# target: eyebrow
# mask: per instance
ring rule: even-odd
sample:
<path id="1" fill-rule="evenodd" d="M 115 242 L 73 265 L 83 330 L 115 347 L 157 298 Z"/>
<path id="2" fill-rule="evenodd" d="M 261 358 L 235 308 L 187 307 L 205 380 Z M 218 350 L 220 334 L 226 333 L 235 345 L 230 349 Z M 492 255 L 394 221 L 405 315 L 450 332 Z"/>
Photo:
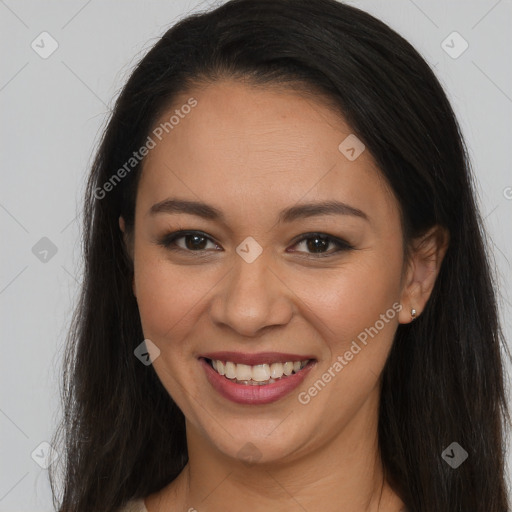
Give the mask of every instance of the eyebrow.
<path id="1" fill-rule="evenodd" d="M 324 215 L 348 215 L 358 217 L 363 219 L 369 221 L 368 216 L 361 210 L 339 201 L 326 201 L 322 202 L 310 203 L 296 205 L 288 208 L 281 211 L 278 218 L 278 223 L 289 223 L 294 221 L 300 219 Z M 209 220 L 219 221 L 225 223 L 225 218 L 222 212 L 218 209 L 212 206 L 202 202 L 186 200 L 182 200 L 174 198 L 168 198 L 152 206 L 148 213 L 152 215 L 163 213 L 173 214 L 174 213 L 183 213 L 197 216 Z"/>

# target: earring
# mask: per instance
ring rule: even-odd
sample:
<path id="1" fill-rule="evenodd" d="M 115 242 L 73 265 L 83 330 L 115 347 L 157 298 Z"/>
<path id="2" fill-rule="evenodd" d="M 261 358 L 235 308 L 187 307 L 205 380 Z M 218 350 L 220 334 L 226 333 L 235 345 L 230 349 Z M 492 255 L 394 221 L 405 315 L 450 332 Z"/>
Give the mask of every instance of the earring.
<path id="1" fill-rule="evenodd" d="M 415 309 L 413 309 L 415 308 L 411 309 L 411 319 L 414 320 L 415 320 L 416 316 L 416 312 L 417 313 Z"/>

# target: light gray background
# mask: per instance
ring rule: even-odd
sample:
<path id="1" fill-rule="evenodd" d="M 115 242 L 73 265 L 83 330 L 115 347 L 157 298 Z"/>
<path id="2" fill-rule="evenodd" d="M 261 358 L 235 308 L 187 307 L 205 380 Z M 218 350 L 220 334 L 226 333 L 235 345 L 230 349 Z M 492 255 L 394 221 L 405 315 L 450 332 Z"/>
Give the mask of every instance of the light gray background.
<path id="1" fill-rule="evenodd" d="M 59 389 L 62 348 L 81 278 L 80 263 L 79 212 L 85 179 L 98 138 L 114 99 L 132 67 L 166 29 L 178 19 L 198 7 L 205 8 L 213 2 L 108 0 L 38 1 L 0 0 L 1 66 L 0 72 L 1 154 L 0 224 L 2 232 L 0 278 L 1 331 L 0 458 L 0 512 L 52 511 L 47 474 L 30 456 L 42 441 L 50 441 L 59 413 Z M 509 260 L 511 255 L 512 179 L 509 161 L 511 136 L 512 92 L 511 88 L 512 6 L 509 0 L 452 1 L 384 0 L 349 2 L 381 18 L 413 43 L 435 69 L 453 104 L 469 146 L 478 181 L 479 198 L 485 222 L 493 240 L 493 249 L 501 287 L 501 313 L 508 340 L 512 331 L 510 296 L 511 275 Z M 469 43 L 469 47 L 457 60 L 449 56 L 440 44 L 455 30 Z M 45 60 L 30 45 L 45 30 L 58 42 L 58 49 Z M 49 237 L 58 251 L 44 263 L 32 253 L 32 248 L 42 237 Z"/>

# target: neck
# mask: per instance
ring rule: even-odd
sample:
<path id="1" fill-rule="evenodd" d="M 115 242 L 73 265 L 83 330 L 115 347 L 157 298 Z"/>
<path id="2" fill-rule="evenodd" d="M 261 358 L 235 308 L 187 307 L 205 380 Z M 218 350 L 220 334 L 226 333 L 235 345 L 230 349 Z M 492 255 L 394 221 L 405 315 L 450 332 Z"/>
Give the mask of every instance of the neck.
<path id="1" fill-rule="evenodd" d="M 189 462 L 177 479 L 166 488 L 165 510 L 178 510 L 208 512 L 223 510 L 242 510 L 248 507 L 255 512 L 277 510 L 285 512 L 299 510 L 330 512 L 399 512 L 404 505 L 385 480 L 378 448 L 377 423 L 377 409 L 371 398 L 352 418 L 350 422 L 322 444 L 311 448 L 299 456 L 290 455 L 286 460 L 264 463 L 247 463 L 224 455 L 191 425 L 187 423 L 187 441 L 189 449 Z"/>

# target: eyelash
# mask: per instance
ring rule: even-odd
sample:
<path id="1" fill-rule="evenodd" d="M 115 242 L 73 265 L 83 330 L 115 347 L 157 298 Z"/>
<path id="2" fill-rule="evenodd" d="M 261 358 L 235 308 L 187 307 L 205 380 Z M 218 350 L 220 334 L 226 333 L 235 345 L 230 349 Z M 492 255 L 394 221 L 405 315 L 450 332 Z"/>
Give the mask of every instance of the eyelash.
<path id="1" fill-rule="evenodd" d="M 204 253 L 208 249 L 202 249 L 195 251 L 184 249 L 175 245 L 176 241 L 187 236 L 198 236 L 206 239 L 217 245 L 216 242 L 203 232 L 186 230 L 180 230 L 164 235 L 158 242 L 158 244 L 169 250 L 191 253 L 196 257 L 204 257 Z M 307 253 L 306 257 L 321 258 L 330 257 L 344 251 L 354 250 L 354 247 L 347 242 L 343 240 L 324 233 L 312 232 L 303 235 L 293 243 L 293 246 L 297 245 L 302 242 L 312 239 L 319 238 L 325 241 L 336 245 L 337 249 L 328 253 Z"/>

